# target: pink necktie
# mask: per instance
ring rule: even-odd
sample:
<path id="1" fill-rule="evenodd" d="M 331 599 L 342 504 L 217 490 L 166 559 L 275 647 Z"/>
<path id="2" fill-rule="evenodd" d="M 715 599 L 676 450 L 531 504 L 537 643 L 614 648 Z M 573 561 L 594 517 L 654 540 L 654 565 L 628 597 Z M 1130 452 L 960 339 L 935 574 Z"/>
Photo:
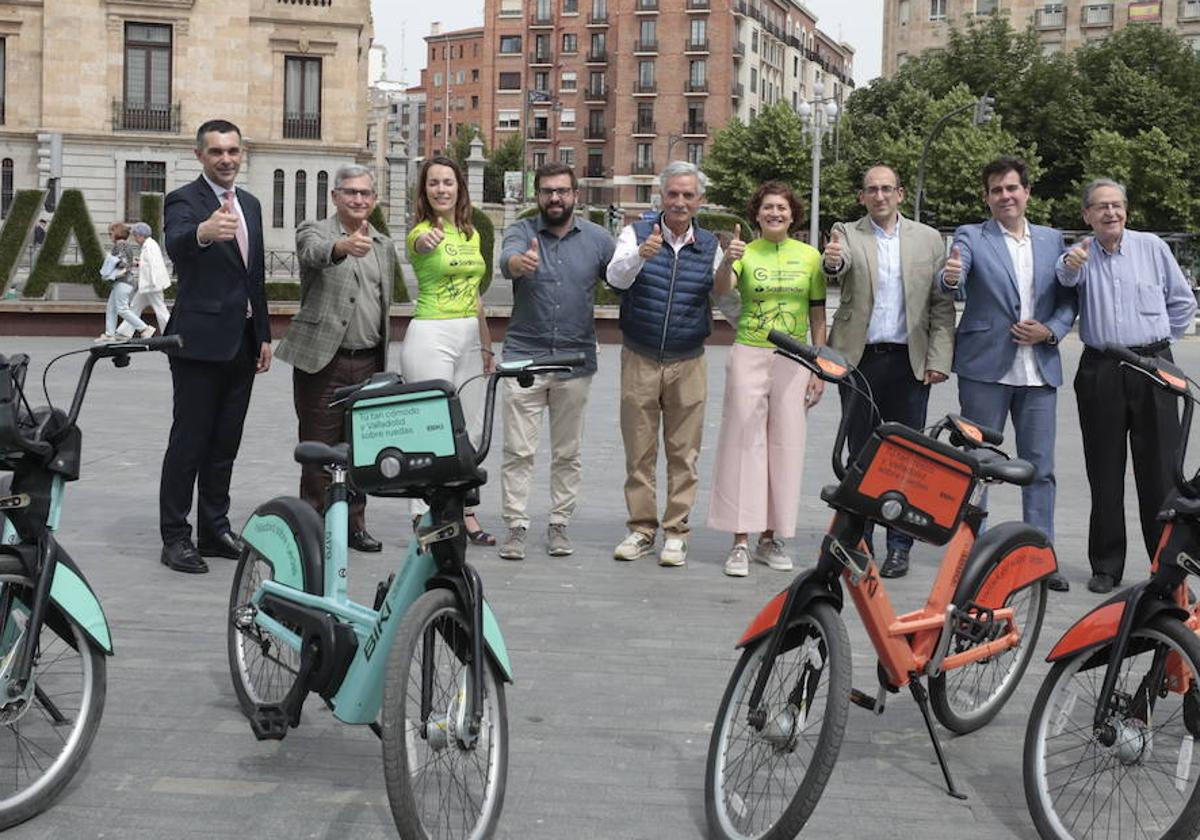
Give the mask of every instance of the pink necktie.
<path id="1" fill-rule="evenodd" d="M 244 264 L 248 266 L 248 241 L 246 232 L 242 221 L 239 216 L 239 222 L 235 236 L 236 242 L 243 260 Z M 233 191 L 225 191 L 224 196 L 236 213 L 235 194 Z"/>

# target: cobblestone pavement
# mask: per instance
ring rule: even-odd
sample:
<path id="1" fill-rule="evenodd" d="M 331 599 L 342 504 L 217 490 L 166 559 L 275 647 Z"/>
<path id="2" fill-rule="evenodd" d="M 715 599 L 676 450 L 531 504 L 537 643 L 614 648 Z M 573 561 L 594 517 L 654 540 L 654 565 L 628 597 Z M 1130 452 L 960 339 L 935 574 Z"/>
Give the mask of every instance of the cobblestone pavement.
<path id="1" fill-rule="evenodd" d="M 549 558 L 539 549 L 548 505 L 546 457 L 539 459 L 530 509 L 533 519 L 529 557 L 522 563 L 502 562 L 491 549 L 470 549 L 508 641 L 517 680 L 507 693 L 512 753 L 500 837 L 527 839 L 673 840 L 703 836 L 705 756 L 717 705 L 737 655 L 732 644 L 750 619 L 791 577 L 756 565 L 746 580 L 720 574 L 729 537 L 705 526 L 727 348 L 709 353 L 710 398 L 691 551 L 686 569 L 662 569 L 650 561 L 614 563 L 610 551 L 623 534 L 622 453 L 617 420 L 618 347 L 604 346 L 587 419 L 584 490 L 571 531 L 577 550 L 570 558 Z M 115 642 L 103 722 L 88 761 L 53 809 L 8 834 L 14 838 L 370 838 L 395 836 L 383 784 L 379 743 L 367 728 L 338 725 L 315 698 L 308 698 L 302 725 L 280 742 L 256 742 L 236 704 L 225 658 L 225 616 L 233 563 L 215 559 L 211 575 L 184 577 L 158 564 L 156 485 L 170 418 L 170 382 L 165 358 L 140 355 L 124 371 L 98 365 L 81 423 L 85 434 L 83 478 L 69 487 L 61 538 L 103 599 Z M 918 827 L 924 837 L 993 840 L 1033 837 L 1019 775 L 1025 717 L 1046 668 L 1042 658 L 1056 637 L 1097 600 L 1085 591 L 1087 494 L 1073 391 L 1059 390 L 1057 548 L 1073 591 L 1051 596 L 1037 656 L 1018 692 L 994 723 L 974 735 L 945 739 L 946 753 L 967 801 L 947 798 L 918 710 L 904 694 L 880 718 L 854 707 L 834 777 L 803 836 L 871 839 Z M 257 382 L 232 489 L 234 521 L 241 523 L 258 502 L 297 490 L 298 469 L 289 456 L 296 437 L 289 366 L 278 364 Z M 828 454 L 839 413 L 832 392 L 811 414 L 800 532 L 787 546 L 802 563 L 813 556 L 829 514 L 816 493 L 831 477 Z M 406 500 L 371 500 L 369 529 L 386 543 L 385 554 L 352 556 L 352 593 L 364 601 L 398 561 L 408 527 Z M 899 610 L 918 607 L 933 575 L 937 550 L 918 546 L 911 576 L 888 586 Z M 31 385 L 50 356 L 82 345 L 79 339 L 2 337 L 0 353 L 29 352 L 34 358 Z M 856 685 L 873 693 L 874 657 L 857 617 L 847 610 Z M 68 401 L 79 357 L 56 364 L 48 380 L 56 403 Z M 498 479 L 484 488 L 481 519 L 499 534 Z M 993 491 L 993 522 L 1019 513 L 1017 490 Z M 957 407 L 952 383 L 935 387 L 930 416 Z M 1200 372 L 1200 343 L 1190 338 L 1176 349 L 1183 366 Z M 1073 377 L 1082 345 L 1073 337 L 1064 342 L 1068 380 Z M 1128 578 L 1141 576 L 1148 560 L 1135 552 Z M 495 446 L 488 466 L 497 477 L 500 446 Z"/>

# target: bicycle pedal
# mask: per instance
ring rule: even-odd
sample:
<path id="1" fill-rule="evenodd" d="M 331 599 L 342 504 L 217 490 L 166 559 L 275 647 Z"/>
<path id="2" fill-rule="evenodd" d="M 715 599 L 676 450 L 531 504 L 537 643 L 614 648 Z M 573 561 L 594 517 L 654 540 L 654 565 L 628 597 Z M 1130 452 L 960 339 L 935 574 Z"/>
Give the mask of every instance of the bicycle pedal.
<path id="1" fill-rule="evenodd" d="M 256 707 L 254 712 L 249 718 L 251 728 L 257 740 L 282 740 L 286 735 L 290 725 L 289 716 L 280 704 L 263 704 Z"/>
<path id="2" fill-rule="evenodd" d="M 850 701 L 855 704 L 869 711 L 875 712 L 876 706 L 876 699 L 856 688 L 852 688 L 850 695 Z"/>
<path id="3" fill-rule="evenodd" d="M 395 577 L 395 573 L 391 573 L 386 581 L 378 581 L 374 599 L 373 610 L 379 611 L 387 594 L 391 587 Z"/>

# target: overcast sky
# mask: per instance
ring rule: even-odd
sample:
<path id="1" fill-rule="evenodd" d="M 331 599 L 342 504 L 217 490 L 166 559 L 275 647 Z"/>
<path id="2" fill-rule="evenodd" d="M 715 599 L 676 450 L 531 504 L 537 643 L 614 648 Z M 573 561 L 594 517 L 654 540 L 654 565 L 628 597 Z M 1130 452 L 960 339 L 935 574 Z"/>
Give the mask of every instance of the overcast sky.
<path id="1" fill-rule="evenodd" d="M 440 21 L 444 31 L 482 25 L 483 0 L 372 0 L 376 42 L 388 47 L 388 78 L 418 84 L 424 56 L 423 37 L 428 35 L 432 21 Z M 879 75 L 881 63 L 882 14 L 883 0 L 805 0 L 804 5 L 817 16 L 819 27 L 830 35 L 850 43 L 856 49 L 855 80 L 860 86 Z"/>

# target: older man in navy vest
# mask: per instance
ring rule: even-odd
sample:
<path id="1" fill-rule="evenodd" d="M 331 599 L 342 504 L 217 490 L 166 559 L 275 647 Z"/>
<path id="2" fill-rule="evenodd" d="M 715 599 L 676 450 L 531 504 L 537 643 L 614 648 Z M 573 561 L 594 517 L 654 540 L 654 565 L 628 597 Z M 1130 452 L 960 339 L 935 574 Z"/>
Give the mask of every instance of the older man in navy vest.
<path id="1" fill-rule="evenodd" d="M 680 161 L 670 163 L 660 175 L 662 213 L 623 228 L 607 271 L 607 283 L 622 292 L 619 324 L 623 334 L 620 419 L 626 458 L 625 494 L 628 512 L 628 533 L 613 552 L 617 560 L 634 560 L 653 552 L 659 525 L 655 479 L 660 426 L 666 455 L 667 503 L 661 522 L 664 538 L 658 564 L 678 567 L 686 563 L 689 517 L 698 485 L 698 462 L 708 385 L 703 345 L 711 330 L 711 294 L 715 270 L 724 256 L 715 236 L 697 225 L 693 218 L 703 199 L 707 178 L 695 165 Z"/>

